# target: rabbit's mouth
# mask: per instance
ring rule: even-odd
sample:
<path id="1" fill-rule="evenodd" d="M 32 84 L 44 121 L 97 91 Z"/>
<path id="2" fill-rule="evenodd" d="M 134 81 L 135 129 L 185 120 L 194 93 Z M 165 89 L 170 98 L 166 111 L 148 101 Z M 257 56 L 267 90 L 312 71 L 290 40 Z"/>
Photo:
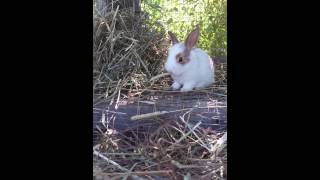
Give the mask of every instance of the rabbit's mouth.
<path id="1" fill-rule="evenodd" d="M 182 72 L 178 71 L 180 69 L 174 68 L 170 68 L 166 67 L 164 70 L 164 72 L 168 73 L 172 76 L 179 77 L 177 76 L 181 76 Z"/>
<path id="2" fill-rule="evenodd" d="M 175 76 L 176 78 L 177 74 L 172 71 L 165 71 L 165 72 L 170 74 L 171 76 Z"/>

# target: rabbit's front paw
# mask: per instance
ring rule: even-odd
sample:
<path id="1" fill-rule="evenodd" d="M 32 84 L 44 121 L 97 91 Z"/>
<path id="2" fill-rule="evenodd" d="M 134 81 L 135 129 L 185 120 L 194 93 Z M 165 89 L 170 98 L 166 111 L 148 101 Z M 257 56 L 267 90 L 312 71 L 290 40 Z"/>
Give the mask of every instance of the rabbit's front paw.
<path id="1" fill-rule="evenodd" d="M 192 91 L 194 87 L 194 85 L 190 83 L 191 84 L 184 84 L 180 91 L 183 92 L 185 92 Z"/>
<path id="2" fill-rule="evenodd" d="M 176 82 L 174 82 L 171 87 L 172 87 L 173 90 L 178 90 L 181 86 L 182 85 Z"/>

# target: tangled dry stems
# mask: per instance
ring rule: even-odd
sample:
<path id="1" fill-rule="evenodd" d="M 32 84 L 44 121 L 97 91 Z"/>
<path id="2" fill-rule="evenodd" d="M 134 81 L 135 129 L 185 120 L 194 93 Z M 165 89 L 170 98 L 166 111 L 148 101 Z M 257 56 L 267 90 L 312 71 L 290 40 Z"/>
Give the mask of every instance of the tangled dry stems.
<path id="1" fill-rule="evenodd" d="M 135 129 L 132 129 L 125 132 L 110 133 L 109 135 L 104 134 L 104 139 L 95 148 L 95 155 L 107 161 L 95 161 L 98 166 L 104 168 L 95 171 L 95 175 L 98 175 L 110 178 L 120 175 L 130 174 L 131 175 L 138 175 L 142 178 L 150 177 L 164 179 L 178 179 L 190 173 L 192 174 L 192 179 L 196 178 L 205 179 L 216 179 L 223 178 L 225 173 L 227 156 L 225 147 L 226 139 L 226 134 L 215 132 L 209 129 L 204 129 L 200 127 L 201 122 L 193 125 L 186 122 L 183 117 L 180 117 L 180 121 L 176 121 L 172 123 L 165 123 L 154 132 L 140 132 Z M 128 170 L 134 168 L 134 173 Z"/>

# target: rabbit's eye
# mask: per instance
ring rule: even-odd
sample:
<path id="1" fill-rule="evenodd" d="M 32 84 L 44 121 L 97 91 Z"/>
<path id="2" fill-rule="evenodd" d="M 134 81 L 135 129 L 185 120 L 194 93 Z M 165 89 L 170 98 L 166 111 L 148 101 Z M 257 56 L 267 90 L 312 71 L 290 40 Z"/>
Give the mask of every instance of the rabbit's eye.
<path id="1" fill-rule="evenodd" d="M 182 63 L 183 62 L 183 58 L 181 57 L 179 57 L 178 60 L 179 63 Z"/>

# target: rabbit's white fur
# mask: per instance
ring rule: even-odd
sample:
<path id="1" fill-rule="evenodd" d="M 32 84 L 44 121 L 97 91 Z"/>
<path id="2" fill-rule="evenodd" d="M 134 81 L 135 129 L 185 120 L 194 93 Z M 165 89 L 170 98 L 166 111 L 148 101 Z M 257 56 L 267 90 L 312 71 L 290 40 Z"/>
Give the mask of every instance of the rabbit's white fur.
<path id="1" fill-rule="evenodd" d="M 175 43 L 168 51 L 168 55 L 167 60 L 165 64 L 165 70 L 170 73 L 174 81 L 172 88 L 175 90 L 179 89 L 182 85 L 182 87 L 180 91 L 184 92 L 193 90 L 193 88 L 197 88 L 197 89 L 206 87 L 210 85 L 215 82 L 214 68 L 214 64 L 212 60 L 208 54 L 204 51 L 198 48 L 193 48 L 190 52 L 189 57 L 190 61 L 185 64 L 179 64 L 176 60 L 176 55 L 183 52 L 185 49 L 185 43 Z"/>

